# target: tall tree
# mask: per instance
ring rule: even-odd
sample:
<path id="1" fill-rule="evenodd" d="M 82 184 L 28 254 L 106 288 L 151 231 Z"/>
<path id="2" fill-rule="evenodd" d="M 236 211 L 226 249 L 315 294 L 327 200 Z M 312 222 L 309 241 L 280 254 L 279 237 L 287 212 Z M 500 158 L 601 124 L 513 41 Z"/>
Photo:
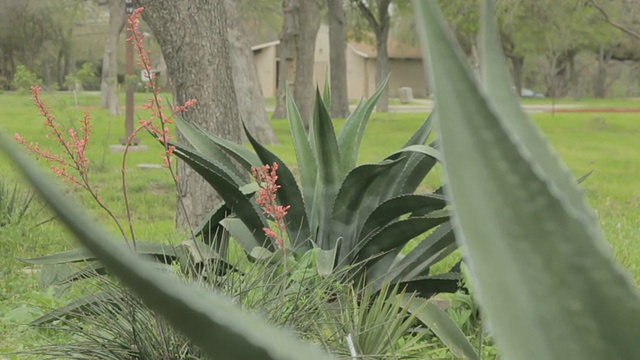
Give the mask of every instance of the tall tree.
<path id="1" fill-rule="evenodd" d="M 346 50 L 345 33 L 345 15 L 344 2 L 341 0 L 327 0 L 329 31 L 330 53 L 330 78 L 331 100 L 331 115 L 335 118 L 344 118 L 348 116 L 349 112 L 349 106 L 347 88 Z"/>
<path id="2" fill-rule="evenodd" d="M 298 22 L 299 26 L 296 46 L 295 65 L 294 98 L 307 129 L 311 121 L 315 100 L 315 92 L 316 86 L 314 73 L 315 67 L 315 56 L 316 40 L 320 25 L 321 15 L 322 0 L 304 0 L 300 2 L 298 9 Z"/>
<path id="3" fill-rule="evenodd" d="M 120 0 L 108 0 L 99 2 L 100 5 L 107 5 L 109 10 L 109 28 L 104 50 L 102 66 L 101 81 L 101 107 L 107 109 L 109 115 L 119 115 L 120 113 L 117 76 L 118 72 L 117 61 L 118 63 L 118 44 L 121 33 L 125 23 L 125 3 Z"/>
<path id="4" fill-rule="evenodd" d="M 241 23 L 237 8 L 237 0 L 224 0 L 228 23 L 228 34 L 230 46 L 230 53 L 233 60 L 231 63 L 232 67 L 233 81 L 237 97 L 239 109 L 239 114 L 242 120 L 247 126 L 253 136 L 260 142 L 264 144 L 272 144 L 277 142 L 266 112 L 262 90 L 251 48 Z"/>
<path id="5" fill-rule="evenodd" d="M 315 49 L 317 35 L 320 25 L 320 12 L 323 1 L 319 0 L 283 0 L 283 23 L 280 35 L 278 78 L 278 85 L 276 99 L 276 109 L 273 114 L 273 118 L 282 118 L 287 114 L 284 100 L 285 88 L 290 80 L 288 75 L 289 71 L 290 59 L 294 59 L 295 67 L 293 86 L 293 96 L 306 127 L 308 128 L 312 115 L 315 96 L 314 89 Z"/>
<path id="6" fill-rule="evenodd" d="M 282 6 L 283 12 L 283 22 L 279 37 L 278 53 L 277 76 L 276 105 L 272 117 L 276 120 L 287 116 L 285 101 L 286 88 L 288 85 L 289 78 L 288 74 L 289 70 L 289 60 L 294 58 L 295 54 L 296 40 L 298 32 L 298 16 L 299 0 L 283 0 Z"/>
<path id="7" fill-rule="evenodd" d="M 375 36 L 376 50 L 377 54 L 376 61 L 376 85 L 378 88 L 390 73 L 390 64 L 388 52 L 388 45 L 389 31 L 391 23 L 391 19 L 389 11 L 392 0 L 372 0 L 368 1 L 362 0 L 351 0 L 356 6 L 369 25 Z M 388 112 L 388 100 L 389 96 L 387 87 L 382 94 L 376 108 L 377 112 Z"/>
<path id="8" fill-rule="evenodd" d="M 226 14 L 223 0 L 193 0 L 181 2 L 178 6 L 173 0 L 135 0 L 136 5 L 144 7 L 143 18 L 151 29 L 160 46 L 167 64 L 168 71 L 174 86 L 174 100 L 180 104 L 194 97 L 198 102 L 193 109 L 184 114 L 185 120 L 199 125 L 211 132 L 232 141 L 240 142 L 240 128 L 237 102 L 233 82 L 228 39 Z M 177 227 L 184 229 L 193 228 L 212 208 L 219 199 L 208 184 L 198 175 L 182 162 L 178 162 L 178 198 Z M 186 141 L 179 135 L 179 141 Z"/>

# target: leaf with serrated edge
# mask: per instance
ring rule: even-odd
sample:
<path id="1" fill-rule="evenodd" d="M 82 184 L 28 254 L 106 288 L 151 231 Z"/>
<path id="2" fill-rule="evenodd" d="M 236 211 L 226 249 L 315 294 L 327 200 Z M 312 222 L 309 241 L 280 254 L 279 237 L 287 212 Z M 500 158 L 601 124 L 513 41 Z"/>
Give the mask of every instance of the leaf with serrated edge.
<path id="1" fill-rule="evenodd" d="M 250 142 L 259 157 L 263 163 L 271 165 L 274 163 L 278 164 L 277 176 L 278 178 L 276 183 L 280 186 L 276 193 L 277 199 L 280 205 L 285 206 L 290 206 L 284 219 L 286 225 L 286 229 L 291 245 L 297 251 L 304 252 L 312 248 L 309 242 L 311 235 L 308 219 L 310 215 L 307 211 L 300 189 L 293 174 L 285 163 L 279 157 L 259 143 L 250 133 L 245 126 L 245 131 Z"/>
<path id="2" fill-rule="evenodd" d="M 246 313 L 226 299 L 212 291 L 182 283 L 172 276 L 159 272 L 147 262 L 142 260 L 127 248 L 112 239 L 105 230 L 97 226 L 82 213 L 75 204 L 71 204 L 66 196 L 54 187 L 50 178 L 42 173 L 32 161 L 28 159 L 10 142 L 0 135 L 0 146 L 9 156 L 42 197 L 76 236 L 78 240 L 100 259 L 112 273 L 139 296 L 144 303 L 159 313 L 211 357 L 216 359 L 297 360 L 302 353 L 307 360 L 317 360 L 330 358 L 315 349 L 296 340 L 294 335 L 266 324 L 264 320 Z"/>
<path id="3" fill-rule="evenodd" d="M 333 125 L 328 111 L 321 102 L 319 91 L 316 94 L 316 103 L 313 126 L 313 135 L 316 140 L 317 173 L 316 184 L 314 195 L 314 202 L 310 221 L 312 234 L 315 230 L 315 227 L 319 228 L 316 240 L 320 248 L 327 250 L 333 247 L 331 243 L 325 243 L 330 229 L 331 207 L 338 192 L 342 178 L 340 164 L 340 155 Z"/>
<path id="4" fill-rule="evenodd" d="M 337 142 L 341 156 L 342 170 L 343 174 L 345 174 L 356 166 L 359 149 L 364 134 L 364 130 L 374 108 L 384 90 L 387 85 L 388 76 L 368 100 L 360 102 L 352 114 L 346 120 L 338 135 Z"/>
<path id="5" fill-rule="evenodd" d="M 515 116 L 504 106 L 496 106 L 496 100 L 513 101 L 496 97 L 491 93 L 483 94 L 477 87 L 460 51 L 456 51 L 441 14 L 434 1 L 414 1 L 431 87 L 435 91 L 445 172 L 448 180 L 448 191 L 456 212 L 454 227 L 471 271 L 474 288 L 491 326 L 493 336 L 506 359 L 632 359 L 640 353 L 640 344 L 637 340 L 637 325 L 640 321 L 640 299 L 628 276 L 615 263 L 603 235 L 573 180 L 562 180 L 560 163 L 548 149 L 531 140 L 530 125 L 516 127 L 513 123 L 530 121 L 525 117 Z M 483 28 L 494 29 L 492 21 L 485 10 Z M 495 47 L 483 41 L 482 52 L 497 51 Z M 543 165 L 533 153 L 545 153 Z"/>
<path id="6" fill-rule="evenodd" d="M 298 110 L 294 102 L 293 97 L 288 88 L 286 90 L 287 117 L 292 138 L 301 181 L 303 198 L 308 214 L 311 214 L 311 210 L 313 206 L 314 195 L 317 172 L 316 158 L 313 152 L 300 115 Z"/>
<path id="7" fill-rule="evenodd" d="M 423 323 L 450 349 L 453 355 L 462 359 L 467 359 L 471 360 L 480 359 L 479 355 L 475 351 L 473 347 L 462 331 L 450 317 L 432 301 L 420 298 L 405 296 L 402 303 L 405 308 L 418 319 Z"/>

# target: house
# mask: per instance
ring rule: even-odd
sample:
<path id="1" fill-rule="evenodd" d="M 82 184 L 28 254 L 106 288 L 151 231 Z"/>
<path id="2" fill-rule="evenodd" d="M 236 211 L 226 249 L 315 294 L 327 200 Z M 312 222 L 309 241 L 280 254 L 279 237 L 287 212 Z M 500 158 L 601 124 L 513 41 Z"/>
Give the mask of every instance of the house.
<path id="1" fill-rule="evenodd" d="M 396 98 L 399 87 L 411 87 L 415 98 L 426 98 L 428 94 L 422 61 L 421 49 L 390 39 L 388 43 L 391 70 L 389 84 L 389 95 Z M 374 44 L 350 41 L 347 45 L 346 51 L 347 73 L 347 90 L 349 99 L 359 99 L 363 97 L 369 97 L 375 90 L 376 59 L 377 55 Z M 279 40 L 253 46 L 252 48 L 264 97 L 275 97 L 278 75 L 278 50 Z M 317 35 L 315 54 L 315 81 L 322 90 L 329 68 L 329 33 L 328 26 L 322 25 Z M 295 65 L 293 60 L 288 60 L 287 68 L 288 78 L 292 79 L 295 72 Z"/>

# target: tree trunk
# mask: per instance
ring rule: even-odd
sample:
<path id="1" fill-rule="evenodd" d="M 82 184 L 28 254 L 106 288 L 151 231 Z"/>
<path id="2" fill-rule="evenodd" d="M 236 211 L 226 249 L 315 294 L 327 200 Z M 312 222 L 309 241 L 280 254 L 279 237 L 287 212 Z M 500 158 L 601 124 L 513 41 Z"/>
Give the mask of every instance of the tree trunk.
<path id="1" fill-rule="evenodd" d="M 349 107 L 347 87 L 346 60 L 346 48 L 344 24 L 345 11 L 342 0 L 327 0 L 328 10 L 330 53 L 330 79 L 331 101 L 331 116 L 334 118 L 346 118 L 349 114 Z"/>
<path id="2" fill-rule="evenodd" d="M 599 50 L 597 62 L 598 64 L 594 81 L 594 96 L 597 98 L 602 98 L 606 97 L 606 85 L 607 71 L 605 54 L 605 50 L 601 47 Z"/>
<path id="3" fill-rule="evenodd" d="M 109 0 L 108 4 L 109 10 L 109 31 L 104 50 L 101 79 L 101 107 L 107 109 L 109 115 L 120 115 L 119 101 L 117 87 L 118 87 L 117 74 L 117 62 L 118 58 L 117 51 L 119 37 L 125 23 L 125 10 L 124 1 L 118 0 Z"/>
<path id="4" fill-rule="evenodd" d="M 311 122 L 315 101 L 315 83 L 314 85 L 315 53 L 316 40 L 320 24 L 320 4 L 318 0 L 305 0 L 300 2 L 298 24 L 304 24 L 298 28 L 298 35 L 296 43 L 296 65 L 294 87 L 294 98 L 304 124 L 308 131 Z"/>
<path id="5" fill-rule="evenodd" d="M 525 59 L 524 56 L 511 56 L 510 59 L 512 67 L 512 74 L 514 82 L 515 91 L 518 96 L 521 96 L 523 85 L 524 67 L 524 63 Z"/>
<path id="6" fill-rule="evenodd" d="M 376 66 L 376 88 L 380 87 L 390 72 L 390 65 L 387 46 L 388 32 L 388 25 L 386 29 L 376 33 L 376 47 L 377 51 Z M 387 85 L 382 93 L 376 106 L 376 112 L 388 112 L 389 86 Z"/>
<path id="7" fill-rule="evenodd" d="M 174 88 L 174 99 L 179 104 L 193 98 L 197 99 L 197 104 L 184 115 L 185 120 L 203 127 L 207 130 L 231 141 L 240 142 L 240 131 L 237 101 L 232 77 L 224 0 L 189 0 L 177 5 L 171 0 L 136 0 L 136 5 L 144 6 L 143 19 L 150 27 L 162 50 Z M 178 198 L 177 227 L 183 229 L 193 229 L 215 205 L 220 200 L 210 186 L 183 162 L 178 161 Z M 185 139 L 178 133 L 178 141 L 184 143 Z"/>
<path id="8" fill-rule="evenodd" d="M 377 10 L 377 18 L 368 3 L 363 0 L 355 0 L 357 6 L 364 17 L 375 34 L 377 54 L 376 63 L 376 85 L 378 88 L 390 73 L 390 65 L 387 46 L 388 37 L 390 26 L 389 6 L 392 0 L 376 0 L 375 7 Z M 388 112 L 388 106 L 389 90 L 387 85 L 383 91 L 375 109 L 379 112 Z"/>
<path id="9" fill-rule="evenodd" d="M 260 82 L 250 45 L 244 32 L 237 12 L 236 3 L 237 0 L 224 0 L 225 5 L 225 9 L 227 13 L 228 33 L 230 48 L 230 53 L 233 60 L 231 63 L 232 67 L 233 81 L 238 102 L 240 118 L 254 137 L 262 144 L 273 144 L 277 142 L 269 121 L 266 111 Z"/>
<path id="10" fill-rule="evenodd" d="M 296 40 L 298 32 L 298 16 L 299 0 L 283 0 L 283 22 L 280 34 L 280 43 L 278 49 L 279 53 L 278 72 L 276 95 L 276 104 L 272 119 L 281 119 L 287 117 L 286 102 L 286 88 L 289 82 L 288 69 L 288 61 L 295 54 Z"/>

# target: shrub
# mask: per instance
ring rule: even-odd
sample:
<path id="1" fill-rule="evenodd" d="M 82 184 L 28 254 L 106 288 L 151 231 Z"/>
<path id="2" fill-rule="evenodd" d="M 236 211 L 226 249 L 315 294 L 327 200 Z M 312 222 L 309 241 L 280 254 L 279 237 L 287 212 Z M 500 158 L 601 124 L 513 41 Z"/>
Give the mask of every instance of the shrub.
<path id="1" fill-rule="evenodd" d="M 24 95 L 28 93 L 31 86 L 39 85 L 41 82 L 37 75 L 29 70 L 26 66 L 22 65 L 18 65 L 14 74 L 12 83 L 13 87 L 17 90 L 20 95 Z"/>
<path id="2" fill-rule="evenodd" d="M 319 250 L 318 272 L 325 275 L 345 266 L 360 264 L 357 276 L 365 279 L 362 285 L 371 284 L 377 291 L 384 283 L 399 284 L 428 298 L 437 292 L 453 292 L 458 288 L 459 272 L 431 275 L 429 267 L 455 250 L 455 240 L 448 221 L 449 215 L 441 189 L 425 194 L 415 194 L 417 188 L 437 162 L 439 155 L 433 144 L 424 145 L 431 132 L 433 118 L 429 117 L 403 147 L 377 164 L 355 165 L 366 124 L 383 86 L 369 100 L 361 102 L 336 137 L 326 105 L 318 93 L 311 130 L 307 136 L 297 109 L 289 95 L 287 103 L 289 123 L 296 153 L 300 183 L 286 164 L 275 154 L 260 144 L 244 129 L 254 151 L 222 139 L 176 117 L 176 123 L 193 148 L 173 143 L 175 155 L 182 159 L 212 185 L 223 200 L 196 230 L 205 243 L 220 247 L 225 231 L 230 232 L 234 240 L 254 259 L 281 249 L 279 242 L 271 236 L 266 236 L 262 229 L 269 228 L 268 219 L 252 200 L 258 184 L 246 181 L 247 176 L 229 158 L 233 159 L 247 172 L 270 165 L 277 168 L 276 190 L 273 200 L 279 206 L 288 208 L 284 223 L 286 253 L 298 258 L 311 249 Z M 404 248 L 412 239 L 424 237 L 413 250 Z M 411 250 L 405 256 L 403 250 Z"/>

